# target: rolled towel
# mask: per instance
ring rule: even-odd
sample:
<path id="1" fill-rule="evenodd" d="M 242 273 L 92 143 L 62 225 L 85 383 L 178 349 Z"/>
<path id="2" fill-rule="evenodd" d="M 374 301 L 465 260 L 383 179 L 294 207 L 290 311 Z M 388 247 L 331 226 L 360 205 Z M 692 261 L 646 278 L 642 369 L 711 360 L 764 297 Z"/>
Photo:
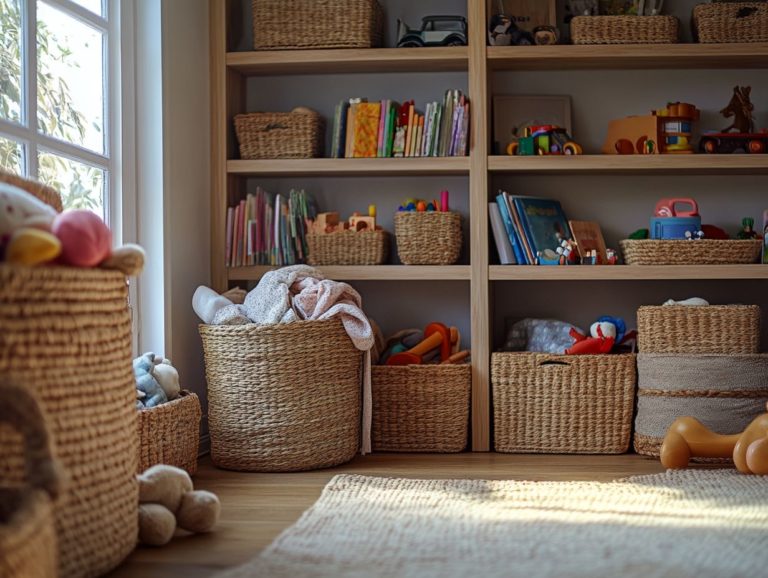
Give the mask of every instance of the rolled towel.
<path id="1" fill-rule="evenodd" d="M 234 304 L 230 300 L 207 287 L 203 286 L 199 286 L 194 293 L 192 303 L 193 309 L 200 319 L 207 324 L 212 324 L 218 311 Z"/>

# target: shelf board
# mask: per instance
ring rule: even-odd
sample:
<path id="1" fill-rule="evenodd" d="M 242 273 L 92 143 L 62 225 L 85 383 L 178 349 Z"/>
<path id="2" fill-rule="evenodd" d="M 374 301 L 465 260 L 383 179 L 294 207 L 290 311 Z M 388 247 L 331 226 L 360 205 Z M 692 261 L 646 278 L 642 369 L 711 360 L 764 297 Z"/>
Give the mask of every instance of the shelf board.
<path id="1" fill-rule="evenodd" d="M 432 47 L 430 48 L 388 48 L 297 50 L 230 52 L 226 54 L 226 66 L 244 75 L 332 74 L 339 73 L 424 72 L 468 71 L 468 47 Z"/>
<path id="2" fill-rule="evenodd" d="M 726 44 L 604 45 L 569 45 L 502 47 L 487 47 L 488 66 L 495 70 L 521 70 L 652 69 L 753 69 L 768 68 L 768 43 L 753 43 L 737 44 Z"/>
<path id="3" fill-rule="evenodd" d="M 605 266 L 513 266 L 491 265 L 489 280 L 500 281 L 572 281 L 633 280 L 753 280 L 768 279 L 768 265 L 696 265 L 674 266 L 629 266 L 623 265 Z"/>
<path id="4" fill-rule="evenodd" d="M 345 281 L 466 281 L 470 279 L 470 265 L 431 266 L 380 265 L 382 266 L 323 266 L 317 267 L 329 279 Z M 228 280 L 233 281 L 257 281 L 267 272 L 276 269 L 276 267 L 266 266 L 228 268 Z"/>
<path id="5" fill-rule="evenodd" d="M 327 158 L 313 159 L 236 160 L 227 160 L 227 171 L 229 175 L 292 176 L 368 176 L 391 175 L 461 175 L 469 173 L 469 157 L 431 157 L 429 158 L 377 158 L 331 159 Z"/>

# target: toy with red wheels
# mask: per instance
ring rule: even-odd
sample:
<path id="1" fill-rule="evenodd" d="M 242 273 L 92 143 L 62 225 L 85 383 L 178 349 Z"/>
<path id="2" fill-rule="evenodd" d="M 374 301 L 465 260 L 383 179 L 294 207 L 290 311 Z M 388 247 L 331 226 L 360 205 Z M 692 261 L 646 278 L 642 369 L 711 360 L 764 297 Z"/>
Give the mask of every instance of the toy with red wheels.
<path id="1" fill-rule="evenodd" d="M 768 131 L 764 131 L 759 133 L 708 133 L 703 135 L 700 144 L 700 152 L 710 154 L 765 154 L 768 150 Z"/>

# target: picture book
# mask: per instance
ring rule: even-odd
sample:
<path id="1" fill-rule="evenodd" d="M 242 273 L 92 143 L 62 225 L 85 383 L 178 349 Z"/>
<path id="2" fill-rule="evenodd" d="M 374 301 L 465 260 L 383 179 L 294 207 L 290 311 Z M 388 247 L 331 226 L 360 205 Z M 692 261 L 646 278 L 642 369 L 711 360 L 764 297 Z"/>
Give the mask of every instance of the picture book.
<path id="1" fill-rule="evenodd" d="M 599 263 L 603 264 L 607 263 L 607 256 L 606 247 L 602 232 L 599 223 L 592 221 L 575 221 L 568 221 L 580 258 L 586 258 L 591 251 L 596 251 L 599 259 Z"/>
<path id="2" fill-rule="evenodd" d="M 559 246 L 562 240 L 571 238 L 570 228 L 559 201 L 553 200 L 531 197 L 512 196 L 512 200 L 528 245 L 533 255 L 548 249 L 555 251 Z"/>
<path id="3" fill-rule="evenodd" d="M 523 265 L 528 264 L 525 252 L 512 217 L 508 200 L 508 196 L 505 192 L 500 192 L 496 199 L 501 218 L 504 226 L 517 263 Z"/>
<path id="4" fill-rule="evenodd" d="M 354 131 L 353 158 L 372 158 L 376 157 L 378 141 L 378 131 L 381 107 L 381 102 L 372 103 L 362 102 L 357 105 L 355 114 Z"/>
<path id="5" fill-rule="evenodd" d="M 491 202 L 489 205 L 489 218 L 493 235 L 501 265 L 515 264 L 517 263 L 505 226 L 503 223 L 499 207 L 497 203 Z"/>

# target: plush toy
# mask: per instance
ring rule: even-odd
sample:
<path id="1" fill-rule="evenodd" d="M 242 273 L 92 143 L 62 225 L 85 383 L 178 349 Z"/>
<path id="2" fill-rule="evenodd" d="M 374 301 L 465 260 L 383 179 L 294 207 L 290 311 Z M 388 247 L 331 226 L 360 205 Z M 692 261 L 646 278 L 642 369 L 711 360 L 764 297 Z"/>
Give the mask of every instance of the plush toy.
<path id="1" fill-rule="evenodd" d="M 111 252 L 112 238 L 111 232 L 101 218 L 91 211 L 83 210 L 71 210 L 57 215 L 52 224 L 52 233 L 61 241 L 62 247 L 60 262 L 67 265 L 78 267 L 95 267 L 108 258 Z"/>
<path id="2" fill-rule="evenodd" d="M 696 297 L 694 297 L 684 300 L 678 301 L 671 299 L 668 300 L 663 303 L 664 306 L 708 306 L 709 302 L 704 299 Z"/>
<path id="3" fill-rule="evenodd" d="M 626 333 L 626 325 L 623 319 L 611 316 L 603 316 L 591 325 L 589 337 L 575 330 L 570 330 L 570 335 L 574 341 L 573 345 L 564 352 L 568 355 L 601 354 L 610 353 L 617 344 L 622 344 L 635 337 L 635 332 Z"/>
<path id="4" fill-rule="evenodd" d="M 33 265 L 51 260 L 57 257 L 61 249 L 58 239 L 50 233 L 50 226 L 56 216 L 55 210 L 35 197 L 16 187 L 6 183 L 0 183 L 0 257 L 11 263 L 25 265 Z"/>
<path id="5" fill-rule="evenodd" d="M 193 489 L 193 483 L 186 471 L 172 466 L 162 464 L 153 466 L 137 477 L 139 485 L 139 540 L 143 545 L 160 546 L 169 543 L 178 528 L 195 533 L 210 532 L 218 521 L 221 507 L 218 497 L 211 492 Z"/>
<path id="6" fill-rule="evenodd" d="M 150 408 L 165 403 L 178 397 L 180 390 L 178 373 L 168 360 L 151 352 L 147 352 L 133 361 L 133 366 L 137 390 L 137 407 L 143 407 Z"/>

